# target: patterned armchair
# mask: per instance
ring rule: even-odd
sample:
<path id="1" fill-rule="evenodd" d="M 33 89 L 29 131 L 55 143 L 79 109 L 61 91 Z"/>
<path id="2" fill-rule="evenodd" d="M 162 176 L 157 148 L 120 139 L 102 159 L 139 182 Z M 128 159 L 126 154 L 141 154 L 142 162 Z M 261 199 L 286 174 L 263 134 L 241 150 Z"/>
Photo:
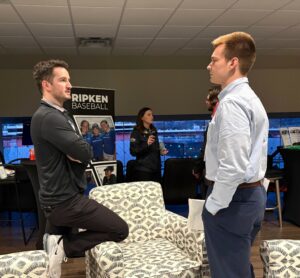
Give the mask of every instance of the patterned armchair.
<path id="1" fill-rule="evenodd" d="M 46 271 L 48 264 L 48 256 L 45 251 L 39 250 L 33 251 L 27 251 L 8 254 L 0 255 L 0 277 L 8 277 L 35 278 L 46 277 Z"/>
<path id="2" fill-rule="evenodd" d="M 180 277 L 202 277 L 201 273 L 202 257 L 202 246 L 204 242 L 204 232 L 193 233 L 188 230 L 187 225 L 187 219 L 171 212 L 165 210 L 162 192 L 160 184 L 153 182 L 132 182 L 94 188 L 90 193 L 90 198 L 99 202 L 111 209 L 123 218 L 129 224 L 129 235 L 127 239 L 121 243 L 107 242 L 98 245 L 86 252 L 86 267 L 87 277 L 132 278 L 155 277 L 155 278 Z"/>
<path id="3" fill-rule="evenodd" d="M 264 269 L 264 277 L 267 278 L 286 278 L 284 277 L 293 278 L 300 278 L 300 240 L 290 240 L 282 239 L 280 240 L 266 240 L 261 243 L 260 248 L 260 255 L 263 263 Z"/>

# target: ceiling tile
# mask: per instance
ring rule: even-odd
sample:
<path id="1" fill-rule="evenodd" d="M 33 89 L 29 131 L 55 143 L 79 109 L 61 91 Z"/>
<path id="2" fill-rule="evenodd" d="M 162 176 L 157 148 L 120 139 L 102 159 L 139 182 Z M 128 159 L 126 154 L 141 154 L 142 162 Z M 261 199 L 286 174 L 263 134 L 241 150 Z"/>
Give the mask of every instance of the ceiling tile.
<path id="1" fill-rule="evenodd" d="M 116 48 L 114 49 L 112 54 L 117 56 L 120 55 L 128 55 L 132 56 L 143 55 L 143 53 L 145 49 L 143 48 Z"/>
<path id="2" fill-rule="evenodd" d="M 221 14 L 224 10 L 219 9 L 203 10 L 183 9 L 185 10 L 178 10 L 172 17 L 168 23 L 168 25 L 176 25 L 195 26 L 205 26 Z"/>
<path id="3" fill-rule="evenodd" d="M 73 20 L 75 24 L 88 24 L 109 25 L 116 25 L 118 24 L 121 13 L 121 8 L 96 8 L 76 7 L 72 7 L 72 10 Z"/>
<path id="4" fill-rule="evenodd" d="M 193 37 L 203 29 L 203 27 L 201 26 L 176 26 L 172 25 L 172 26 L 167 25 L 161 30 L 158 36 L 158 37 L 171 38 L 191 38 Z"/>
<path id="5" fill-rule="evenodd" d="M 58 37 L 39 37 L 38 40 L 40 44 L 44 47 L 75 47 L 75 41 L 73 37 L 64 37 L 66 38 Z"/>
<path id="6" fill-rule="evenodd" d="M 267 15 L 272 11 L 264 10 L 230 10 L 226 12 L 212 23 L 211 25 L 216 26 L 232 26 L 236 25 L 243 26 L 248 26 L 252 24 L 253 24 Z"/>
<path id="7" fill-rule="evenodd" d="M 46 0 L 10 0 L 11 3 L 17 6 L 18 5 L 30 5 L 47 6 L 67 6 L 67 0 L 50 0 L 52 1 Z"/>
<path id="8" fill-rule="evenodd" d="M 277 33 L 283 30 L 286 27 L 276 26 L 252 26 L 246 31 L 249 33 L 255 38 L 266 38 L 272 36 L 272 35 Z"/>
<path id="9" fill-rule="evenodd" d="M 0 13 L 0 23 L 21 23 L 21 21 L 19 17 L 15 11 L 13 9 L 11 5 L 1 4 Z"/>
<path id="10" fill-rule="evenodd" d="M 243 26 L 209 26 L 203 30 L 198 34 L 197 38 L 210 38 L 212 39 L 225 34 L 237 31 L 245 31 L 247 27 Z"/>
<path id="11" fill-rule="evenodd" d="M 8 52 L 7 50 L 8 55 L 9 54 L 18 55 L 39 55 L 43 54 L 43 53 L 40 48 L 30 47 L 10 47 Z"/>
<path id="12" fill-rule="evenodd" d="M 189 42 L 186 46 L 186 48 L 207 48 L 211 49 L 211 39 L 207 38 L 196 38 Z"/>
<path id="13" fill-rule="evenodd" d="M 180 48 L 184 46 L 188 41 L 188 39 L 178 38 L 179 39 L 173 38 L 158 38 L 153 41 L 151 45 L 151 48 Z"/>
<path id="14" fill-rule="evenodd" d="M 1 36 L 0 39 L 0 44 L 4 46 L 6 48 L 10 48 L 10 47 L 14 48 L 25 47 L 38 47 L 36 43 L 32 37 L 24 37 L 20 36 L 16 37 L 10 36 Z"/>
<path id="15" fill-rule="evenodd" d="M 288 26 L 296 24 L 300 22 L 300 11 L 278 11 L 274 13 L 265 18 L 257 23 L 256 25 L 269 26 Z"/>
<path id="16" fill-rule="evenodd" d="M 31 34 L 23 24 L 13 23 L 0 23 L 0 36 L 30 36 Z"/>
<path id="17" fill-rule="evenodd" d="M 180 8 L 185 9 L 226 9 L 236 2 L 236 0 L 211 0 L 207 1 L 191 0 L 186 0 L 181 4 Z"/>
<path id="18" fill-rule="evenodd" d="M 126 6 L 126 8 L 174 8 L 179 4 L 181 0 L 140 0 L 128 0 Z"/>
<path id="19" fill-rule="evenodd" d="M 157 34 L 161 27 L 160 25 L 121 25 L 118 33 L 118 37 L 121 38 L 126 38 L 124 37 L 133 38 L 151 38 L 155 36 Z"/>
<path id="20" fill-rule="evenodd" d="M 277 34 L 276 33 L 276 38 L 283 38 L 288 39 L 286 38 L 290 39 L 299 38 L 300 36 L 300 26 L 293 26 L 295 27 L 291 27 L 287 29 L 283 29 L 285 30 L 281 32 Z"/>
<path id="21" fill-rule="evenodd" d="M 258 9 L 273 10 L 282 7 L 287 4 L 291 0 L 250 0 L 252 1 L 246 0 L 239 0 L 237 3 L 232 6 L 232 9 L 253 9 L 260 10 Z"/>
<path id="22" fill-rule="evenodd" d="M 172 55 L 178 50 L 175 48 L 158 48 L 154 47 L 156 48 L 149 48 L 144 54 L 144 55 L 149 56 L 165 56 Z"/>
<path id="23" fill-rule="evenodd" d="M 73 36 L 72 24 L 28 24 L 29 27 L 32 33 L 36 36 L 57 37 L 69 37 Z"/>
<path id="24" fill-rule="evenodd" d="M 208 57 L 208 62 L 206 63 L 209 63 L 209 59 L 211 52 L 208 48 L 183 48 L 176 52 L 176 56 L 204 56 L 204 55 Z"/>
<path id="25" fill-rule="evenodd" d="M 79 37 L 114 37 L 117 29 L 117 26 L 115 25 L 105 25 L 85 24 L 76 24 L 75 27 L 76 36 Z"/>
<path id="26" fill-rule="evenodd" d="M 123 15 L 122 24 L 125 25 L 153 25 L 164 24 L 167 20 L 171 14 L 173 10 L 171 9 L 126 9 Z"/>
<path id="27" fill-rule="evenodd" d="M 299 0 L 295 0 L 291 2 L 291 3 L 287 5 L 280 9 L 285 10 L 300 10 L 300 2 Z"/>
<path id="28" fill-rule="evenodd" d="M 111 50 L 110 46 L 109 48 L 84 48 L 80 47 L 79 50 L 80 55 L 87 56 L 106 56 L 110 55 Z"/>
<path id="29" fill-rule="evenodd" d="M 120 48 L 124 47 L 126 48 L 131 47 L 140 48 L 147 47 L 149 43 L 150 43 L 152 39 L 150 38 L 119 38 L 115 41 L 115 45 L 118 49 L 120 46 Z"/>
<path id="30" fill-rule="evenodd" d="M 46 54 L 53 55 L 68 55 L 73 56 L 77 55 L 77 51 L 75 47 L 45 47 L 43 48 L 46 53 Z"/>
<path id="31" fill-rule="evenodd" d="M 16 6 L 16 8 L 26 23 L 39 23 L 60 24 L 70 24 L 71 22 L 68 8 L 66 7 L 62 7 L 42 6 Z"/>
<path id="32" fill-rule="evenodd" d="M 123 7 L 125 0 L 70 0 L 71 7 L 72 6 L 91 7 Z"/>

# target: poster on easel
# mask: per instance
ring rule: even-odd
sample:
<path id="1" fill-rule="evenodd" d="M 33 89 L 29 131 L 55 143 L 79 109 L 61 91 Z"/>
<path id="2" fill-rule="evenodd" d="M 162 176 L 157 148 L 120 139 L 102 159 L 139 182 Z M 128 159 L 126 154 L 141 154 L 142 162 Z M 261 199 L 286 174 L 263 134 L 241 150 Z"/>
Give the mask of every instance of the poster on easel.
<path id="1" fill-rule="evenodd" d="M 71 101 L 65 103 L 65 107 L 72 115 L 80 133 L 87 142 L 91 145 L 93 156 L 86 171 L 87 181 L 93 181 L 98 186 L 112 184 L 116 183 L 117 168 L 116 159 L 116 139 L 114 117 L 114 90 L 110 89 L 79 87 L 72 87 L 71 94 Z"/>

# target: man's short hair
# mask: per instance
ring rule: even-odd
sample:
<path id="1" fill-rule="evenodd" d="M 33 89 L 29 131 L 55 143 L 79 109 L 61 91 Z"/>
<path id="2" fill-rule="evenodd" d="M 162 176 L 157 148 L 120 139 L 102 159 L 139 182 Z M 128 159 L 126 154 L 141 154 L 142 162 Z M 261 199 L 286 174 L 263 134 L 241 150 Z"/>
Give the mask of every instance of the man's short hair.
<path id="1" fill-rule="evenodd" d="M 68 71 L 69 66 L 65 61 L 61 60 L 50 59 L 52 60 L 41 61 L 36 64 L 33 69 L 33 77 L 35 80 L 39 90 L 42 94 L 42 81 L 45 80 L 51 82 L 53 77 L 53 69 L 57 67 L 61 67 L 67 69 Z"/>
<path id="2" fill-rule="evenodd" d="M 108 126 L 108 124 L 107 120 L 103 120 L 100 122 L 100 126 L 102 123 L 106 123 Z"/>
<path id="3" fill-rule="evenodd" d="M 219 37 L 212 41 L 212 46 L 213 44 L 214 49 L 221 44 L 225 44 L 224 53 L 226 60 L 229 60 L 235 57 L 239 58 L 239 69 L 241 74 L 245 75 L 249 72 L 253 65 L 255 61 L 256 57 L 256 49 L 254 40 L 250 34 L 243 32 L 232 32 L 234 33 L 227 34 Z"/>

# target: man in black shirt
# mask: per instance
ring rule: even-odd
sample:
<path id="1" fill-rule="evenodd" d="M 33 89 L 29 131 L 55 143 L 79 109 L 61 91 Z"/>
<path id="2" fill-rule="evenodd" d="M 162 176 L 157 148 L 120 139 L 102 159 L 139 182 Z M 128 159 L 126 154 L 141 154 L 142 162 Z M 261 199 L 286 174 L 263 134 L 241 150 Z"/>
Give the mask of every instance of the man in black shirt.
<path id="1" fill-rule="evenodd" d="M 64 257 L 76 257 L 84 255 L 85 251 L 104 241 L 122 241 L 128 236 L 128 226 L 122 219 L 113 212 L 95 201 L 87 198 L 82 195 L 86 185 L 84 175 L 85 169 L 92 157 L 91 147 L 82 137 L 74 122 L 63 107 L 65 101 L 71 99 L 71 86 L 67 63 L 58 60 L 40 61 L 34 68 L 33 75 L 42 94 L 41 104 L 33 116 L 31 123 L 31 134 L 35 149 L 37 167 L 40 185 L 40 203 L 47 219 L 46 233 L 44 237 L 44 246 L 49 256 L 49 271 L 50 277 L 61 277 L 61 263 Z M 71 234 L 72 228 L 80 228 L 86 230 L 75 234 Z"/>

